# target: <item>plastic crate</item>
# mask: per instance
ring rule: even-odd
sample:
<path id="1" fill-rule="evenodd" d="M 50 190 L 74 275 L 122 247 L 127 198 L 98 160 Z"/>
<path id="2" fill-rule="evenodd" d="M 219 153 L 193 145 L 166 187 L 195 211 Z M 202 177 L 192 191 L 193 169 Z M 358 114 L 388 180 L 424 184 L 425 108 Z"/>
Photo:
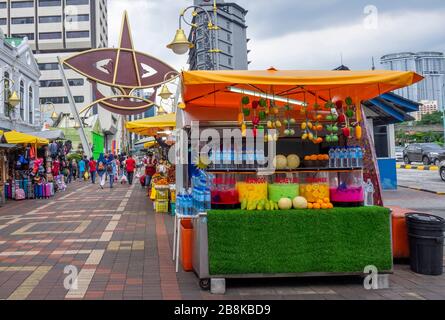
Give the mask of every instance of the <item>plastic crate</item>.
<path id="1" fill-rule="evenodd" d="M 169 189 L 163 188 L 159 188 L 155 187 L 156 191 L 156 200 L 163 201 L 168 201 L 169 199 Z"/>
<path id="2" fill-rule="evenodd" d="M 167 201 L 163 201 L 157 200 L 155 203 L 155 212 L 158 213 L 168 213 L 169 211 L 169 202 Z"/>

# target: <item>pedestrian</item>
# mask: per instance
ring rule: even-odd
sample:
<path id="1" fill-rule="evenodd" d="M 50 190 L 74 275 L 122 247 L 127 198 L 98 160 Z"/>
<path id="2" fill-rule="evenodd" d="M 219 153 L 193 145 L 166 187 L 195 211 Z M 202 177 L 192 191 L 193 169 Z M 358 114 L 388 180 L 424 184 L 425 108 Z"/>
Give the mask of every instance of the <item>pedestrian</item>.
<path id="1" fill-rule="evenodd" d="M 52 173 L 54 178 L 55 178 L 60 174 L 60 170 L 61 164 L 58 157 L 56 157 L 53 163 L 52 168 Z"/>
<path id="2" fill-rule="evenodd" d="M 99 176 L 100 180 L 100 187 L 102 190 L 105 184 L 106 172 L 106 160 L 103 154 L 101 153 L 97 162 L 97 172 Z"/>
<path id="3" fill-rule="evenodd" d="M 126 160 L 125 163 L 125 167 L 127 174 L 129 185 L 132 185 L 133 181 L 134 174 L 136 166 L 136 163 L 131 154 L 130 154 Z"/>
<path id="4" fill-rule="evenodd" d="M 74 158 L 71 163 L 72 167 L 71 173 L 72 171 L 72 177 L 74 181 L 76 181 L 78 173 L 78 165 L 76 160 Z"/>
<path id="5" fill-rule="evenodd" d="M 79 161 L 78 165 L 79 171 L 79 177 L 80 179 L 84 179 L 85 181 L 84 173 L 85 175 L 86 166 L 85 168 L 85 163 L 83 159 L 83 158 Z"/>
<path id="6" fill-rule="evenodd" d="M 145 186 L 148 187 L 151 185 L 151 180 L 156 171 L 157 160 L 154 158 L 153 153 L 149 152 L 148 157 L 146 160 L 145 173 Z"/>
<path id="7" fill-rule="evenodd" d="M 117 166 L 116 161 L 113 155 L 111 153 L 108 158 L 106 169 L 107 169 L 107 174 L 109 179 L 110 189 L 112 189 L 113 188 L 114 180 L 117 174 Z"/>
<path id="8" fill-rule="evenodd" d="M 124 155 L 122 152 L 119 156 L 119 178 L 121 178 L 124 173 L 125 156 Z"/>
<path id="9" fill-rule="evenodd" d="M 91 157 L 89 163 L 89 170 L 91 178 L 91 180 L 92 184 L 95 184 L 95 182 L 97 171 L 97 164 L 93 157 Z"/>

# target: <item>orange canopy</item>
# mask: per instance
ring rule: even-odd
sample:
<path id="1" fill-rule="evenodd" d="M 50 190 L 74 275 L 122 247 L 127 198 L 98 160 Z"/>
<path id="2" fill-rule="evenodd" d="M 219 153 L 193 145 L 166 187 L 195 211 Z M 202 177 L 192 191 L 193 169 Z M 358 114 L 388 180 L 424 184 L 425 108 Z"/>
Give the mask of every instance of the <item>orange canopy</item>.
<path id="1" fill-rule="evenodd" d="M 271 69 L 263 71 L 187 71 L 182 73 L 183 81 L 183 98 L 188 107 L 204 106 L 211 107 L 240 108 L 242 94 L 230 92 L 227 88 L 231 86 L 241 89 L 277 95 L 285 98 L 306 101 L 310 105 L 316 102 L 320 104 L 332 99 L 339 99 L 343 100 L 347 97 L 351 97 L 355 102 L 369 100 L 387 92 L 408 86 L 420 81 L 424 78 L 413 72 L 389 71 L 380 70 L 368 71 L 296 71 Z"/>

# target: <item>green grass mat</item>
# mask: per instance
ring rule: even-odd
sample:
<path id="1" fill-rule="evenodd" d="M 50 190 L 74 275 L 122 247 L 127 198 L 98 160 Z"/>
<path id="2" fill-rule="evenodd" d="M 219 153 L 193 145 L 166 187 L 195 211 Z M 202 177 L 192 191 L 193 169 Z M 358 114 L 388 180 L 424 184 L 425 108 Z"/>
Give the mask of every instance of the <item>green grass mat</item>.
<path id="1" fill-rule="evenodd" d="M 342 272 L 363 272 L 364 266 L 373 265 L 382 271 L 392 270 L 392 261 L 390 231 L 390 210 L 379 207 L 361 207 L 359 208 L 336 208 L 326 211 L 302 210 L 274 211 L 211 210 L 208 215 L 209 261 L 211 275 L 220 275 L 260 273 Z"/>

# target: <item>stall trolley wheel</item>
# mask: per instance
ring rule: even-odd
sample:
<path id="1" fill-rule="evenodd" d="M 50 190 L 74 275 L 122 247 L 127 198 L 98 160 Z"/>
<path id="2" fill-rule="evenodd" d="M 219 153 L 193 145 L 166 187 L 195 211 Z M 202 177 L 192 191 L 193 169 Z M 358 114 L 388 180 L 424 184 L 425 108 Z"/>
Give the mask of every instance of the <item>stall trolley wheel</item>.
<path id="1" fill-rule="evenodd" d="M 202 290 L 206 290 L 206 291 L 210 290 L 210 279 L 200 279 L 199 282 L 199 284 Z"/>

